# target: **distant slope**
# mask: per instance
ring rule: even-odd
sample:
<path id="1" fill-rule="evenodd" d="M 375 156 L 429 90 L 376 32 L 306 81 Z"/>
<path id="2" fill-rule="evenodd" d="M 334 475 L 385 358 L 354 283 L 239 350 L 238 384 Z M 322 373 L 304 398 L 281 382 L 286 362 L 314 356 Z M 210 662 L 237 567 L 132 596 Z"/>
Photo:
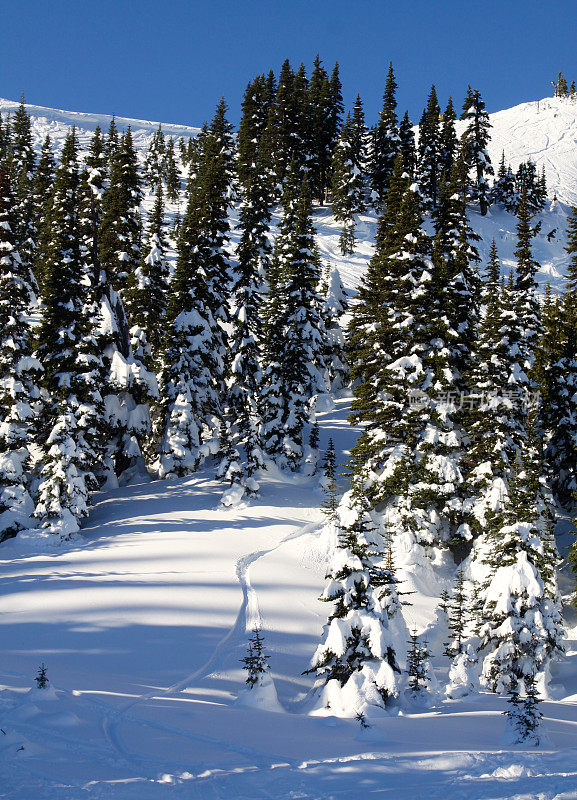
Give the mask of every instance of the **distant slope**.
<path id="1" fill-rule="evenodd" d="M 26 104 L 26 108 L 31 118 L 35 149 L 39 150 L 47 134 L 49 134 L 57 151 L 61 146 L 70 126 L 76 126 L 82 148 L 86 148 L 93 132 L 98 124 L 106 133 L 113 115 L 67 111 Z M 119 130 L 125 129 L 130 125 L 135 143 L 139 150 L 147 148 L 153 134 L 158 128 L 159 122 L 120 117 L 116 116 L 115 121 Z M 165 134 L 176 137 L 193 137 L 199 132 L 199 128 L 175 124 L 162 123 L 162 129 Z M 0 98 L 0 113 L 4 119 L 8 113 L 14 113 L 19 103 Z"/>
<path id="2" fill-rule="evenodd" d="M 556 194 L 558 199 L 569 205 L 577 204 L 577 102 L 559 98 L 547 98 L 526 103 L 490 115 L 492 127 L 489 151 L 493 164 L 497 169 L 503 149 L 507 160 L 515 170 L 520 162 L 532 159 L 540 167 L 545 166 L 549 194 L 551 198 Z"/>

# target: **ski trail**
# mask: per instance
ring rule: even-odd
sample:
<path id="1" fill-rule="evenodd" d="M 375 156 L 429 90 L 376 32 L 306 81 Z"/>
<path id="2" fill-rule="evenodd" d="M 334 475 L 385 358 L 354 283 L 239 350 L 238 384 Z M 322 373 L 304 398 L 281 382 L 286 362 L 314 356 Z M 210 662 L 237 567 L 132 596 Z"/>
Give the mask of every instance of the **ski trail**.
<path id="1" fill-rule="evenodd" d="M 224 636 L 220 639 L 208 660 L 201 666 L 181 680 L 162 690 L 155 690 L 132 699 L 120 707 L 105 714 L 102 724 L 104 734 L 111 747 L 126 759 L 133 759 L 121 742 L 117 728 L 119 723 L 126 720 L 163 731 L 175 733 L 190 738 L 218 745 L 231 752 L 269 759 L 262 752 L 254 749 L 231 745 L 223 741 L 158 723 L 142 719 L 129 713 L 137 705 L 161 697 L 165 697 L 183 690 L 198 680 L 210 675 L 221 662 L 221 658 L 231 643 L 239 639 L 244 639 L 246 631 L 262 626 L 262 621 L 257 594 L 250 582 L 249 569 L 257 560 L 273 552 L 287 542 L 308 534 L 318 528 L 319 522 L 313 522 L 302 525 L 284 537 L 271 548 L 255 551 L 239 558 L 236 565 L 236 575 L 242 591 L 242 601 L 234 623 Z"/>

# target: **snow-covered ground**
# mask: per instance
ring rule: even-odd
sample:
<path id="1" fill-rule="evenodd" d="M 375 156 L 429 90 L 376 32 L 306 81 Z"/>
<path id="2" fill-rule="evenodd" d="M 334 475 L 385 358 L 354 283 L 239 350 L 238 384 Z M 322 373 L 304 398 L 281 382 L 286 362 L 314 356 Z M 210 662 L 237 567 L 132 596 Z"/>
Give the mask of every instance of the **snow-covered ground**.
<path id="1" fill-rule="evenodd" d="M 102 495 L 80 537 L 62 546 L 23 537 L 3 544 L 0 554 L 0 621 L 3 646 L 0 668 L 0 796 L 14 800 L 102 798 L 154 800 L 166 797 L 233 800 L 386 797 L 577 798 L 577 641 L 569 640 L 566 660 L 556 667 L 551 699 L 542 704 L 552 745 L 538 751 L 502 748 L 504 700 L 488 693 L 451 702 L 434 695 L 424 708 L 403 705 L 362 732 L 357 721 L 309 715 L 312 676 L 304 675 L 329 609 L 320 600 L 330 542 L 323 530 L 318 479 L 269 474 L 263 481 L 260 499 L 229 511 L 219 506 L 222 487 L 208 470 L 189 479 L 135 485 Z M 262 627 L 278 698 L 267 710 L 236 703 L 245 677 L 240 664 L 250 632 L 257 624 Z M 405 610 L 408 623 L 426 631 L 437 653 L 433 661 L 438 678 L 446 675 L 447 661 L 440 653 L 443 631 L 436 628 L 435 598 L 422 591 Z M 342 466 L 357 433 L 346 422 L 348 400 L 341 399 L 335 410 L 321 415 L 321 447 L 333 436 Z M 40 662 L 46 662 L 52 690 L 29 690 Z"/>
<path id="2" fill-rule="evenodd" d="M 330 543 L 323 530 L 318 479 L 266 474 L 260 497 L 249 505 L 226 510 L 219 506 L 222 488 L 209 469 L 189 479 L 138 484 L 101 495 L 80 537 L 64 545 L 24 536 L 1 545 L 0 562 L 0 796 L 14 800 L 79 800 L 83 797 L 146 800 L 160 798 L 314 800 L 374 798 L 577 798 L 577 627 L 569 629 L 566 658 L 555 667 L 549 699 L 542 704 L 551 744 L 537 751 L 502 747 L 504 701 L 489 692 L 450 702 L 434 694 L 423 709 L 402 704 L 363 733 L 356 721 L 310 716 L 312 676 L 304 675 L 329 610 L 320 600 Z M 503 147 L 513 167 L 530 157 L 546 166 L 552 200 L 541 216 L 542 227 L 534 246 L 541 284 L 562 285 L 567 258 L 563 249 L 567 204 L 576 201 L 577 104 L 551 99 L 493 114 L 492 159 L 497 166 Z M 322 261 L 338 267 L 348 288 L 356 288 L 372 255 L 376 220 L 370 213 L 358 221 L 356 253 L 343 260 L 338 250 L 339 227 L 327 208 L 314 211 Z M 441 654 L 445 633 L 435 613 L 439 591 L 448 575 L 439 567 L 428 584 L 405 572 L 405 588 L 416 590 L 403 612 L 408 625 L 428 634 L 436 677 L 445 680 L 448 662 Z M 244 686 L 241 664 L 249 634 L 256 624 L 262 625 L 278 700 L 261 710 L 236 701 Z M 76 124 L 84 147 L 98 122 L 106 130 L 111 117 L 57 111 L 29 106 L 37 147 L 48 132 L 59 148 L 69 124 Z M 506 271 L 514 259 L 515 217 L 493 208 L 484 219 L 472 211 L 472 224 L 484 239 L 479 248 L 484 260 L 494 236 Z M 346 422 L 348 400 L 342 399 L 334 410 L 321 415 L 321 448 L 334 438 L 341 466 L 357 434 Z M 119 129 L 130 123 L 142 154 L 158 124 L 117 118 Z M 46 662 L 52 690 L 29 691 L 41 661 Z M 570 520 L 562 520 L 557 531 L 563 555 L 570 540 Z M 166 134 L 189 136 L 197 129 L 162 124 Z M 562 588 L 566 595 L 572 590 L 572 578 L 564 570 Z M 0 100 L 2 116 L 16 104 Z M 568 625 L 577 626 L 577 620 L 568 608 Z"/>

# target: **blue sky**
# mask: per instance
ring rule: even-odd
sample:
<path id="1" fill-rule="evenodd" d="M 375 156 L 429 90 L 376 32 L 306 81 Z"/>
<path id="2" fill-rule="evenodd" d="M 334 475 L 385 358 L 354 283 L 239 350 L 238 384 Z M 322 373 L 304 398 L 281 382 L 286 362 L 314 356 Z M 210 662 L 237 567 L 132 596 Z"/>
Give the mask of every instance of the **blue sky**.
<path id="1" fill-rule="evenodd" d="M 398 103 L 417 122 L 433 81 L 443 105 L 450 94 L 459 108 L 468 83 L 481 90 L 490 112 L 551 94 L 551 80 L 561 69 L 569 80 L 577 77 L 577 9 L 575 0 L 395 0 L 162 0 L 0 0 L 0 96 L 18 100 L 22 90 L 30 103 L 81 111 L 92 111 L 196 125 L 211 117 L 218 98 L 226 96 L 232 121 L 237 123 L 243 90 L 254 74 L 278 69 L 286 56 L 296 68 L 302 60 L 309 67 L 318 51 L 329 68 L 338 59 L 347 107 L 360 92 L 370 123 L 378 115 L 388 61 L 392 59 L 399 84 Z"/>

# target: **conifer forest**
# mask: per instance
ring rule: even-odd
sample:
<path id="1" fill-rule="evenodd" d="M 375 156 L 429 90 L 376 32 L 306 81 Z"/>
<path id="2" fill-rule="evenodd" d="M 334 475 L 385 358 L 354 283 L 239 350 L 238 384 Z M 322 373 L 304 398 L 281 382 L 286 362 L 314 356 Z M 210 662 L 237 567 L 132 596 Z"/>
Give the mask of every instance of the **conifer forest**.
<path id="1" fill-rule="evenodd" d="M 383 77 L 382 107 L 376 121 L 366 118 L 361 96 L 345 108 L 339 65 L 327 66 L 318 55 L 311 66 L 289 63 L 248 81 L 236 129 L 224 98 L 200 129 L 188 129 L 101 116 L 96 125 L 66 125 L 48 109 L 0 100 L 0 559 L 6 584 L 0 595 L 3 647 L 0 663 L 0 768 L 9 798 L 160 798 L 171 785 L 174 798 L 363 798 L 385 786 L 393 797 L 457 797 L 446 769 L 457 769 L 463 798 L 504 798 L 499 781 L 516 778 L 521 797 L 570 798 L 576 790 L 577 550 L 572 523 L 577 497 L 577 188 L 545 158 L 514 151 L 524 118 L 544 121 L 561 136 L 567 118 L 577 128 L 576 86 L 559 72 L 549 98 L 489 116 L 481 90 L 469 86 L 463 98 L 440 98 L 434 86 L 423 86 L 424 110 L 416 120 L 399 108 L 393 63 Z M 397 760 L 419 751 L 406 794 Z M 441 750 L 451 767 L 436 763 Z"/>

